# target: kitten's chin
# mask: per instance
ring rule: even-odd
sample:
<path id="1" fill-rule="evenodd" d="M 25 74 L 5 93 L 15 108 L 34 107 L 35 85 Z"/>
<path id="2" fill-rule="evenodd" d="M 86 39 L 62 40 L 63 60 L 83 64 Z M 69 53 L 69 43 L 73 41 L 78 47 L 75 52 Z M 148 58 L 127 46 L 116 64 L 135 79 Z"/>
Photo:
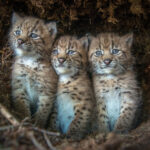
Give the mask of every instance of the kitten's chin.
<path id="1" fill-rule="evenodd" d="M 95 72 L 98 74 L 109 74 L 113 73 L 113 69 L 109 68 L 105 68 L 101 69 L 97 69 Z"/>
<path id="2" fill-rule="evenodd" d="M 68 74 L 70 71 L 64 67 L 58 67 L 56 68 L 55 69 L 57 74 L 59 75 Z"/>
<path id="3" fill-rule="evenodd" d="M 124 73 L 124 70 L 119 69 L 115 68 L 116 69 L 112 68 L 104 68 L 106 69 L 102 69 L 96 70 L 96 74 L 105 75 L 111 75 L 109 74 L 113 75 L 116 75 Z"/>
<path id="4" fill-rule="evenodd" d="M 23 50 L 20 48 L 15 48 L 15 54 L 18 56 L 23 56 Z"/>
<path id="5" fill-rule="evenodd" d="M 69 68 L 69 69 L 65 67 L 58 67 L 56 68 L 55 69 L 55 70 L 57 74 L 57 75 L 61 76 L 62 75 L 73 75 L 77 73 L 79 71 L 73 68 Z"/>

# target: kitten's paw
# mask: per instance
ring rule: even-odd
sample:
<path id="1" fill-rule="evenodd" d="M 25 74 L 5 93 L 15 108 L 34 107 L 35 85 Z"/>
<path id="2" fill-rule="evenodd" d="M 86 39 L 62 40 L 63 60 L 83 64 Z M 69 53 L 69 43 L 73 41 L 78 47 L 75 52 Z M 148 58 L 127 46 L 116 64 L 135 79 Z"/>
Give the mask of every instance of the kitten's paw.
<path id="1" fill-rule="evenodd" d="M 85 134 L 83 132 L 79 131 L 73 131 L 69 130 L 66 135 L 67 138 L 72 141 L 79 141 L 85 137 Z"/>
<path id="2" fill-rule="evenodd" d="M 100 133 L 108 134 L 110 132 L 108 128 L 106 127 L 99 127 L 98 130 L 99 134 Z"/>
<path id="3" fill-rule="evenodd" d="M 113 131 L 114 133 L 123 134 L 127 134 L 129 131 L 130 130 L 126 127 L 120 126 L 116 126 Z"/>

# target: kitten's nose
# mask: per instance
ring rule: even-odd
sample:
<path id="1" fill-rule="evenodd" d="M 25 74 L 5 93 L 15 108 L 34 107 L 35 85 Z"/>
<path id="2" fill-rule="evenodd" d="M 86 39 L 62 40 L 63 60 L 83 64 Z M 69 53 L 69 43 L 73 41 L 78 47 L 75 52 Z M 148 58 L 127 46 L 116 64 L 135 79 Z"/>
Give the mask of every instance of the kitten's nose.
<path id="1" fill-rule="evenodd" d="M 110 59 L 105 59 L 104 62 L 107 66 L 108 65 L 110 64 L 112 60 Z"/>
<path id="2" fill-rule="evenodd" d="M 58 60 L 62 65 L 64 63 L 66 59 L 64 58 L 58 58 Z"/>
<path id="3" fill-rule="evenodd" d="M 19 39 L 17 40 L 19 45 L 23 44 L 24 43 L 23 39 Z"/>

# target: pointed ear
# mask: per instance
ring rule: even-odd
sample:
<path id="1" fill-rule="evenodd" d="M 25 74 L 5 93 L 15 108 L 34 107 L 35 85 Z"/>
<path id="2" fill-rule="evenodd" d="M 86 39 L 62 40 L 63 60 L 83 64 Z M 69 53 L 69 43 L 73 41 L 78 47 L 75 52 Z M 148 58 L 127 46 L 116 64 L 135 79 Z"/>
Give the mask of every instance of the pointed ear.
<path id="1" fill-rule="evenodd" d="M 11 19 L 12 24 L 16 23 L 16 21 L 17 21 L 22 18 L 18 15 L 18 14 L 14 12 L 12 15 L 12 21 Z"/>
<path id="2" fill-rule="evenodd" d="M 93 38 L 93 36 L 89 34 L 86 34 L 84 37 L 80 38 L 81 43 L 85 50 L 88 51 L 89 50 L 89 46 Z"/>
<path id="3" fill-rule="evenodd" d="M 133 42 L 133 33 L 129 33 L 125 35 L 122 37 L 122 40 L 129 46 L 127 47 L 131 47 Z"/>
<path id="4" fill-rule="evenodd" d="M 88 51 L 88 48 L 89 44 L 87 36 L 85 36 L 79 39 L 83 48 L 87 51 Z"/>
<path id="5" fill-rule="evenodd" d="M 50 33 L 53 38 L 55 38 L 57 33 L 57 27 L 56 22 L 50 22 L 45 24 L 47 25 L 47 26 Z"/>

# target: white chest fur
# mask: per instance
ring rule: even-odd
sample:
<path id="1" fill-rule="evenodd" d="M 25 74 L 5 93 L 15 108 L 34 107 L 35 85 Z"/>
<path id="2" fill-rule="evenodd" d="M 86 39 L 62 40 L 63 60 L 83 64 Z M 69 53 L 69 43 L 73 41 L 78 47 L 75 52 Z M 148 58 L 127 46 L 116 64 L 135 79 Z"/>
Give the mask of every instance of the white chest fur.
<path id="1" fill-rule="evenodd" d="M 19 65 L 20 64 L 22 64 L 28 67 L 32 68 L 39 67 L 40 64 L 33 58 L 32 57 L 30 58 L 26 57 L 28 58 L 24 57 L 18 60 Z"/>
<path id="2" fill-rule="evenodd" d="M 28 94 L 29 99 L 31 103 L 35 103 L 35 101 L 37 98 L 37 94 L 36 90 L 37 91 L 35 87 L 35 82 L 37 81 L 34 81 L 34 75 L 29 73 L 28 71 L 33 69 L 37 67 L 38 69 L 39 67 L 40 66 L 38 62 L 36 62 L 36 60 L 32 58 L 24 57 L 17 60 L 18 65 L 19 64 L 23 64 L 27 69 L 28 67 L 27 71 L 25 68 L 23 73 L 27 74 L 25 75 L 27 76 L 19 77 L 17 78 L 22 78 L 23 86 L 25 86 L 25 88 Z"/>
<path id="3" fill-rule="evenodd" d="M 107 90 L 106 92 L 102 92 L 101 95 L 102 97 L 103 95 L 106 106 L 106 109 L 109 121 L 109 125 L 110 131 L 112 131 L 117 120 L 119 118 L 121 106 L 121 97 L 119 93 L 120 93 L 120 89 L 118 87 L 116 90 L 115 85 L 113 86 L 110 84 L 108 84 Z M 116 77 L 110 74 L 107 74 L 109 75 L 103 77 L 103 81 L 104 80 L 109 83 L 112 81 L 110 80 L 116 80 Z"/>
<path id="4" fill-rule="evenodd" d="M 104 93 L 103 94 L 105 101 L 107 113 L 109 120 L 109 126 L 111 131 L 112 131 L 117 120 L 120 114 L 121 97 L 119 95 L 119 90 L 118 90 L 111 88 L 108 92 Z"/>
<path id="5" fill-rule="evenodd" d="M 57 97 L 57 104 L 56 102 L 58 114 L 57 118 L 58 122 L 58 125 L 62 132 L 63 133 L 65 134 L 67 132 L 70 125 L 70 124 L 74 118 L 73 102 L 68 93 L 60 93 Z"/>

